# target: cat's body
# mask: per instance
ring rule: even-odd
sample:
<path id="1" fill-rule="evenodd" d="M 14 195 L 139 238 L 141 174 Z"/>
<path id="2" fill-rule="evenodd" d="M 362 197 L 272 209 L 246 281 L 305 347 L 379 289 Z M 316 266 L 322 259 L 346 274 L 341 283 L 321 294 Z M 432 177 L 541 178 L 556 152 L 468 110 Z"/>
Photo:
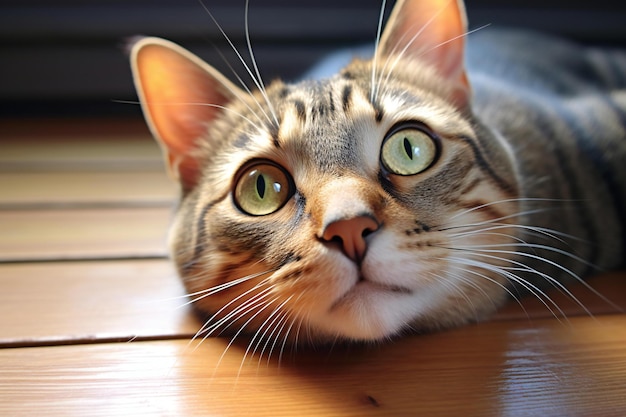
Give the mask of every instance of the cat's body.
<path id="1" fill-rule="evenodd" d="M 612 268 L 623 263 L 626 196 L 626 56 L 590 52 L 550 38 L 513 32 L 476 34 L 463 66 L 465 25 L 462 5 L 447 1 L 412 0 L 397 3 L 373 60 L 354 62 L 330 78 L 287 85 L 277 82 L 250 95 L 241 91 L 213 69 L 177 46 L 154 38 L 138 42 L 132 52 L 135 77 L 148 122 L 164 147 L 172 173 L 180 179 L 183 193 L 172 234 L 172 255 L 197 307 L 213 316 L 203 330 L 208 334 L 225 329 L 255 333 L 254 339 L 305 341 L 385 339 L 408 329 L 424 330 L 447 327 L 482 318 L 521 289 L 545 300 L 546 307 L 559 312 L 542 291 L 549 287 L 561 288 L 598 268 Z"/>
<path id="2" fill-rule="evenodd" d="M 583 277 L 601 269 L 623 264 L 626 246 L 626 53 L 585 48 L 563 40 L 534 33 L 492 30 L 489 34 L 476 33 L 475 42 L 469 45 L 467 57 L 468 72 L 474 93 L 473 111 L 478 118 L 501 133 L 513 147 L 520 178 L 520 192 L 523 197 L 558 201 L 527 201 L 522 204 L 522 211 L 545 209 L 525 218 L 522 223 L 532 226 L 561 231 L 577 238 L 568 240 L 561 249 L 585 259 L 587 264 L 571 257 L 558 257 L 558 264 Z M 564 276 L 562 269 L 526 259 L 551 276 Z M 528 252 L 555 259 L 540 249 Z M 543 279 L 535 276 L 534 283 Z M 560 246 L 552 241 L 549 246 Z"/>

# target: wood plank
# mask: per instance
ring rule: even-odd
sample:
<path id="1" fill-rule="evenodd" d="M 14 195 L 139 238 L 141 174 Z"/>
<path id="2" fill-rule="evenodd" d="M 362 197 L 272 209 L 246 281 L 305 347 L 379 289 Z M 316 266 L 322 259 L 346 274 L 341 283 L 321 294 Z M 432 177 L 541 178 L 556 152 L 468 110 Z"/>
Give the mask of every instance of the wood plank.
<path id="1" fill-rule="evenodd" d="M 115 171 L 121 169 L 163 169 L 162 158 L 157 144 L 148 136 L 142 136 L 118 134 L 111 136 L 105 136 L 95 135 L 83 137 L 69 137 L 52 140 L 45 137 L 26 138 L 19 140 L 11 140 L 2 143 L 2 153 L 0 153 L 0 171 L 21 171 L 30 170 L 39 172 L 54 170 L 62 171 L 81 170 L 104 170 Z"/>
<path id="2" fill-rule="evenodd" d="M 626 315 L 603 316 L 600 320 L 575 318 L 568 327 L 548 319 L 531 324 L 495 322 L 444 333 L 411 337 L 381 346 L 344 349 L 338 346 L 331 351 L 287 353 L 279 365 L 276 351 L 269 361 L 255 356 L 244 360 L 245 346 L 234 345 L 226 350 L 228 339 L 209 339 L 197 347 L 184 340 L 0 350 L 0 415 L 32 415 L 63 416 L 159 415 L 186 416 L 361 416 L 378 415 L 475 416 L 520 415 L 555 416 L 624 416 L 626 410 Z"/>
<path id="3" fill-rule="evenodd" d="M 177 186 L 166 174 L 163 168 L 158 170 L 102 172 L 82 171 L 60 172 L 56 171 L 44 172 L 0 172 L 0 208 L 36 207 L 46 207 L 64 205 L 88 204 L 93 205 L 109 205 L 165 204 L 172 205 L 178 194 Z"/>
<path id="4" fill-rule="evenodd" d="M 126 261 L 71 262 L 0 265 L 0 346 L 28 346 L 58 343 L 81 343 L 108 340 L 129 340 L 134 338 L 179 337 L 193 335 L 199 327 L 196 318 L 185 305 L 187 301 L 184 290 L 169 260 L 134 260 Z"/>
<path id="5" fill-rule="evenodd" d="M 102 258 L 153 257 L 166 256 L 166 235 L 171 216 L 172 209 L 165 207 L 146 207 L 142 208 L 76 209 L 50 210 L 5 210 L 0 212 L 0 261 L 52 260 L 67 259 Z"/>
<path id="6" fill-rule="evenodd" d="M 2 150 L 0 154 L 0 171 L 23 171 L 27 169 L 39 171 L 54 170 L 66 171 L 74 169 L 86 170 L 91 169 L 114 171 L 121 168 L 129 169 L 134 168 L 163 170 L 163 164 L 160 150 L 143 121 L 139 118 L 131 120 L 114 120 L 98 119 L 68 122 L 61 120 L 35 121 L 28 123 L 21 121 L 0 121 L 0 135 Z"/>

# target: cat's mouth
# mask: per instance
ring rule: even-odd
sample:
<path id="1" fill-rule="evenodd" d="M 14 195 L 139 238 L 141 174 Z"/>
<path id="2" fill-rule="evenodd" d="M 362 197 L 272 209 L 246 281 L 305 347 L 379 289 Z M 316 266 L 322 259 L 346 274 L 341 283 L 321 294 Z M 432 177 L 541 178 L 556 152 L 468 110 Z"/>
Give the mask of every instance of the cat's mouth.
<path id="1" fill-rule="evenodd" d="M 362 294 L 381 293 L 391 293 L 401 295 L 412 295 L 414 291 L 406 287 L 395 285 L 382 283 L 369 280 L 360 275 L 357 283 L 337 299 L 330 308 L 331 311 L 336 308 L 349 298 L 358 297 Z"/>
<path id="2" fill-rule="evenodd" d="M 395 285 L 391 285 L 379 283 L 362 279 L 355 285 L 360 286 L 366 285 L 375 289 L 381 290 L 386 292 L 390 292 L 399 294 L 410 295 L 412 294 L 412 290 L 408 288 L 400 286 Z"/>

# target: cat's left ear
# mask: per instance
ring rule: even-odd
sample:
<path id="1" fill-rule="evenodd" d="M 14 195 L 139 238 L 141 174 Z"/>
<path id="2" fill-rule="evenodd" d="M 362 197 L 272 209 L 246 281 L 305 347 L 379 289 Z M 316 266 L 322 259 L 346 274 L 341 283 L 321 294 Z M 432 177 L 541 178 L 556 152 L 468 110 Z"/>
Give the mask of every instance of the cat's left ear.
<path id="1" fill-rule="evenodd" d="M 180 181 L 183 190 L 187 191 L 194 187 L 200 179 L 200 163 L 197 158 L 198 140 L 206 138 L 208 125 L 223 112 L 224 106 L 237 97 L 243 97 L 243 93 L 219 72 L 196 56 L 174 43 L 158 38 L 142 38 L 132 45 L 131 54 L 131 63 L 135 85 L 147 123 L 161 146 L 171 175 Z"/>
<path id="2" fill-rule="evenodd" d="M 380 51 L 385 56 L 393 56 L 398 54 L 428 63 L 433 66 L 444 79 L 451 83 L 453 94 L 452 99 L 458 107 L 464 107 L 469 103 L 470 89 L 469 83 L 465 72 L 464 61 L 465 37 L 467 33 L 467 19 L 464 5 L 462 0 L 397 0 L 381 38 Z"/>

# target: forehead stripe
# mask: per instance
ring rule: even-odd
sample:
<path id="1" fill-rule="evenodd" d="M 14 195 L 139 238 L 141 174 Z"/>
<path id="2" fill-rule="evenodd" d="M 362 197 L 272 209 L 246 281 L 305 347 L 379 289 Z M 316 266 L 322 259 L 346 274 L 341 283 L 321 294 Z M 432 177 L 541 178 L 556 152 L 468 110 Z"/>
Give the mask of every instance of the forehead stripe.
<path id="1" fill-rule="evenodd" d="M 348 111 L 351 105 L 353 88 L 350 84 L 349 84 L 344 87 L 344 88 L 342 92 L 342 107 L 344 112 Z"/>
<path id="2" fill-rule="evenodd" d="M 301 100 L 294 100 L 293 103 L 295 107 L 296 111 L 296 113 L 300 121 L 300 122 L 305 123 L 306 121 L 306 108 L 304 102 Z"/>

